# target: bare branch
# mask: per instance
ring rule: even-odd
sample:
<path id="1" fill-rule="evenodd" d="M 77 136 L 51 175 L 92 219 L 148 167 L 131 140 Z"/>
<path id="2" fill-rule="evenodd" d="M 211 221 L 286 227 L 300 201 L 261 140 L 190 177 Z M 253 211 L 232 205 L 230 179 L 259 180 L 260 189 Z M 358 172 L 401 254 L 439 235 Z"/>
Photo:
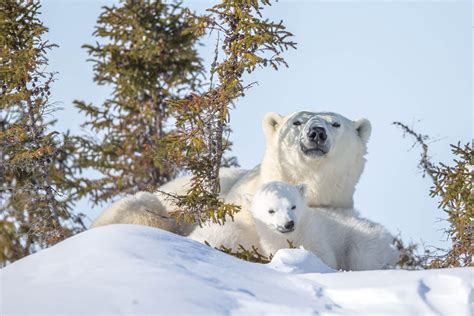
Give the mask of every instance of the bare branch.
<path id="1" fill-rule="evenodd" d="M 419 163 L 419 167 L 423 170 L 424 174 L 428 174 L 434 183 L 435 179 L 434 173 L 436 169 L 430 159 L 430 157 L 428 154 L 428 144 L 425 142 L 430 138 L 426 135 L 423 135 L 415 132 L 412 128 L 408 127 L 407 125 L 400 122 L 393 122 L 392 124 L 399 127 L 403 130 L 404 134 L 407 134 L 415 138 L 415 144 L 419 144 L 422 148 L 421 157 Z"/>

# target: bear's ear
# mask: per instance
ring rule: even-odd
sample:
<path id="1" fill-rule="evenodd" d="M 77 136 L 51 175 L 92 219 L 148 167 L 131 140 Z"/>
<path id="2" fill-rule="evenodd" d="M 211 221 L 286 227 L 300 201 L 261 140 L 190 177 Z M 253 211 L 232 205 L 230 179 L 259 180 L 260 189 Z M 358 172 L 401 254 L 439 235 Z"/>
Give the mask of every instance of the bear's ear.
<path id="1" fill-rule="evenodd" d="M 303 199 L 305 198 L 305 196 L 307 189 L 307 185 L 304 183 L 300 183 L 296 185 L 296 187 L 298 191 Z"/>
<path id="2" fill-rule="evenodd" d="M 369 138 L 371 134 L 371 130 L 372 130 L 370 121 L 364 118 L 355 121 L 355 125 L 357 132 L 359 136 L 363 141 L 365 143 L 367 143 Z"/>
<path id="3" fill-rule="evenodd" d="M 283 118 L 282 116 L 278 114 L 273 112 L 270 112 L 265 115 L 263 120 L 262 125 L 266 138 L 270 138 L 274 134 L 281 122 Z"/>
<path id="4" fill-rule="evenodd" d="M 244 193 L 242 196 L 242 206 L 245 208 L 250 209 L 252 204 L 253 196 L 252 194 Z"/>

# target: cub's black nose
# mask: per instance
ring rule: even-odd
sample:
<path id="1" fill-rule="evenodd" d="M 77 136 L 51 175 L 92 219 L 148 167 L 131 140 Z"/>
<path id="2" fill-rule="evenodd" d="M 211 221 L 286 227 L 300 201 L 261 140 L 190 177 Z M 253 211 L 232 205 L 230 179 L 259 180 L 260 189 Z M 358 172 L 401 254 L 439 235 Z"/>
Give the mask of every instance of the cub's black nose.
<path id="1" fill-rule="evenodd" d="M 291 222 L 286 223 L 284 227 L 289 230 L 294 228 L 294 221 L 289 221 Z"/>
<path id="2" fill-rule="evenodd" d="M 327 135 L 325 129 L 322 127 L 312 126 L 314 127 L 311 127 L 307 134 L 308 138 L 313 141 L 319 141 L 319 140 L 324 142 L 327 138 Z"/>

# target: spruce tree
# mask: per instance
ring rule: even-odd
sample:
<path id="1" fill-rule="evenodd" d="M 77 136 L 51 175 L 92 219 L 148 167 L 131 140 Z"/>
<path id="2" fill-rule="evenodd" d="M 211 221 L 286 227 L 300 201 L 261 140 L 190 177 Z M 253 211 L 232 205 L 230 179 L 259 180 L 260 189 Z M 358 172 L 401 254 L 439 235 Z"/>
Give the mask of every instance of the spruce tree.
<path id="1" fill-rule="evenodd" d="M 162 143 L 164 136 L 171 132 L 170 113 L 166 100 L 178 98 L 200 87 L 200 77 L 202 73 L 202 63 L 196 51 L 197 37 L 190 29 L 196 21 L 177 1 L 172 3 L 156 0 L 125 0 L 117 6 L 105 7 L 97 22 L 97 26 L 94 34 L 97 38 L 96 45 L 85 45 L 93 64 L 95 75 L 94 79 L 98 84 L 113 87 L 112 96 L 101 105 L 97 106 L 76 100 L 75 105 L 86 115 L 87 120 L 82 127 L 95 135 L 75 138 L 78 157 L 75 166 L 81 170 L 89 168 L 100 172 L 100 179 L 82 179 L 81 195 L 89 195 L 95 204 L 106 201 L 120 194 L 153 189 L 174 177 L 176 170 L 164 159 L 158 158 L 157 152 L 166 157 Z"/>
<path id="2" fill-rule="evenodd" d="M 0 4 L 0 202 L 0 265 L 16 260 L 39 249 L 56 243 L 84 228 L 81 217 L 72 213 L 73 199 L 73 171 L 68 167 L 71 160 L 68 149 L 69 137 L 53 130 L 54 121 L 47 119 L 55 109 L 49 102 L 50 86 L 54 79 L 54 74 L 45 70 L 48 63 L 46 53 L 55 46 L 41 38 L 48 31 L 39 19 L 40 4 L 36 1 L 2 0 Z"/>
<path id="3" fill-rule="evenodd" d="M 472 167 L 474 163 L 473 146 L 472 141 L 462 146 L 460 142 L 455 145 L 450 145 L 452 153 L 456 157 L 453 161 L 453 165 L 442 163 L 433 163 L 428 153 L 429 149 L 428 143 L 430 137 L 416 132 L 407 125 L 400 122 L 392 123 L 403 130 L 404 134 L 411 136 L 415 139 L 415 145 L 420 145 L 422 149 L 418 167 L 423 171 L 423 176 L 428 175 L 431 179 L 433 184 L 430 191 L 430 196 L 438 199 L 438 208 L 446 213 L 449 226 L 444 232 L 451 241 L 451 249 L 438 249 L 427 251 L 424 257 L 419 260 L 424 268 L 444 268 L 472 266 L 474 253 L 473 217 L 474 213 L 474 192 L 472 186 L 474 178 L 474 172 Z"/>
<path id="4" fill-rule="evenodd" d="M 463 146 L 459 143 L 456 145 L 451 145 L 451 151 L 456 157 L 452 166 L 442 163 L 436 166 L 433 170 L 434 181 L 433 186 L 430 192 L 430 196 L 439 198 L 439 203 L 438 207 L 447 214 L 449 227 L 445 232 L 451 241 L 451 248 L 445 254 L 434 259 L 429 266 L 432 268 L 445 268 L 471 266 L 473 265 L 474 250 L 473 218 L 474 212 L 474 192 L 472 186 L 474 178 L 474 173 L 473 168 L 474 160 L 472 143 L 470 142 Z"/>
<path id="5" fill-rule="evenodd" d="M 167 153 L 178 166 L 192 173 L 191 188 L 185 195 L 168 195 L 176 204 L 175 215 L 177 219 L 200 224 L 209 220 L 222 225 L 228 217 L 232 218 L 234 213 L 240 210 L 238 206 L 224 203 L 220 195 L 219 170 L 222 165 L 224 152 L 229 149 L 228 134 L 229 129 L 230 107 L 254 84 L 244 82 L 243 73 L 252 73 L 255 69 L 270 66 L 276 70 L 282 65 L 287 66 L 281 53 L 290 48 L 296 48 L 296 43 L 292 41 L 292 34 L 288 32 L 282 22 L 273 22 L 263 18 L 262 13 L 263 7 L 271 4 L 269 0 L 224 0 L 207 10 L 208 15 L 196 17 L 195 34 L 200 35 L 217 32 L 217 42 L 215 48 L 215 57 L 210 71 L 211 75 L 207 90 L 201 93 L 194 93 L 183 99 L 168 101 L 176 119 L 176 132 L 168 136 L 169 149 Z"/>

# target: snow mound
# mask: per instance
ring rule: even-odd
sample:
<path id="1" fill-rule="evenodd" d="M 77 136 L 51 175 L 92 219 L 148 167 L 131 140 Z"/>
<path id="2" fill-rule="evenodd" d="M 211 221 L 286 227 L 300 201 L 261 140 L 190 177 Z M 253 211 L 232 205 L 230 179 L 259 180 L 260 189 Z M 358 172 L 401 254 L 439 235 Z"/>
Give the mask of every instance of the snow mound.
<path id="1" fill-rule="evenodd" d="M 128 315 L 151 314 L 155 315 L 224 314 L 246 315 L 277 314 L 299 315 L 328 314 L 382 314 L 419 315 L 423 314 L 468 315 L 473 311 L 473 280 L 474 268 L 421 271 L 381 271 L 333 273 L 315 256 L 302 249 L 280 250 L 269 265 L 254 264 L 242 261 L 189 239 L 153 228 L 131 225 L 111 225 L 90 230 L 70 238 L 55 246 L 20 260 L 0 271 L 0 315 Z"/>
<path id="2" fill-rule="evenodd" d="M 302 273 L 323 273 L 334 272 L 335 270 L 329 267 L 316 256 L 312 253 L 308 251 L 301 247 L 300 249 L 282 249 L 277 251 L 273 258 L 268 267 L 272 268 L 278 271 L 297 274 Z"/>

